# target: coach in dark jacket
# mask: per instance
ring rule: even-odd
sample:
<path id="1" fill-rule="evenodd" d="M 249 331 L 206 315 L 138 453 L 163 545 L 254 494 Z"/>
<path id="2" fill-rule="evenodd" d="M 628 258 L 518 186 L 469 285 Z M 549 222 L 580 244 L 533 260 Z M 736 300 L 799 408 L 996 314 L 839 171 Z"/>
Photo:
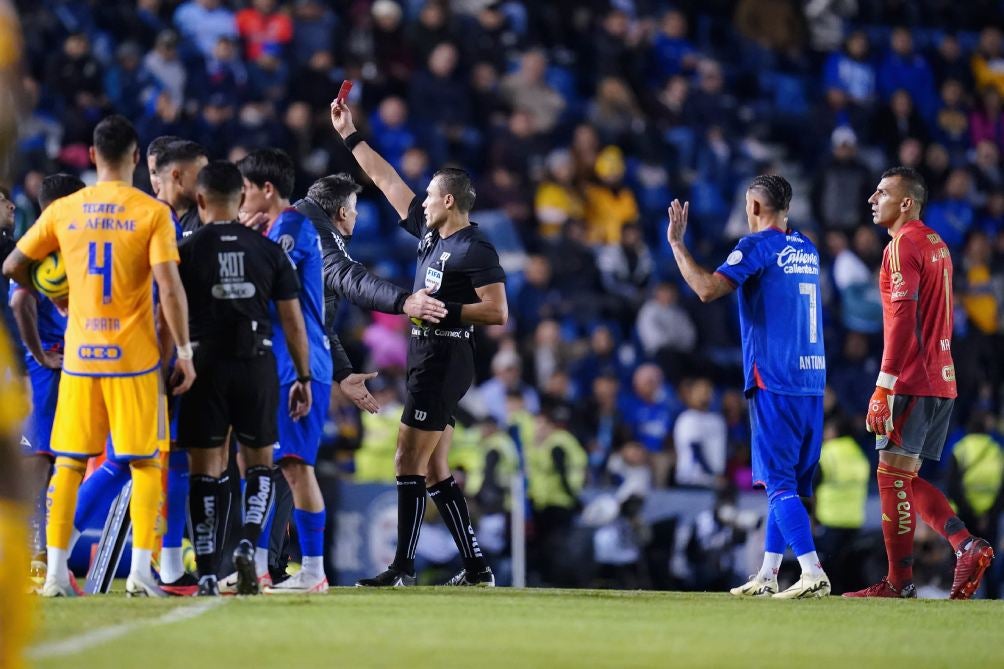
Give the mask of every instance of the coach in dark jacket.
<path id="1" fill-rule="evenodd" d="M 325 324 L 331 344 L 335 382 L 339 382 L 353 372 L 353 368 L 336 332 L 334 324 L 339 302 L 343 298 L 364 309 L 394 314 L 403 314 L 437 324 L 447 314 L 444 303 L 429 296 L 426 288 L 410 294 L 407 290 L 373 274 L 362 264 L 352 259 L 347 248 L 355 225 L 357 196 L 361 188 L 349 175 L 342 173 L 321 178 L 310 187 L 306 197 L 294 204 L 294 208 L 312 221 L 321 239 L 325 296 Z"/>

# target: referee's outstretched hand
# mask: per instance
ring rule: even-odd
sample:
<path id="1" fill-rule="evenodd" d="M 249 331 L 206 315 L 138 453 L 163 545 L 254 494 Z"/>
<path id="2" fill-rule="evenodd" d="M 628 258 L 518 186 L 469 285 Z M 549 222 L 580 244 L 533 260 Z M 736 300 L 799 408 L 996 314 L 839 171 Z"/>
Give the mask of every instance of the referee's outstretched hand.
<path id="1" fill-rule="evenodd" d="M 289 414 L 294 421 L 298 420 L 309 413 L 312 405 L 312 395 L 310 382 L 295 381 L 290 388 L 289 397 Z"/>
<path id="2" fill-rule="evenodd" d="M 446 317 L 447 310 L 443 302 L 430 296 L 428 288 L 423 288 L 411 295 L 407 298 L 403 306 L 404 313 L 409 317 L 416 318 L 433 323 L 439 323 L 441 319 Z"/>
<path id="3" fill-rule="evenodd" d="M 370 373 L 355 373 L 351 374 L 340 382 L 339 386 L 343 393 L 360 409 L 368 412 L 374 414 L 379 411 L 380 407 L 373 396 L 371 395 L 366 387 L 365 382 L 377 376 L 379 372 L 372 372 Z"/>

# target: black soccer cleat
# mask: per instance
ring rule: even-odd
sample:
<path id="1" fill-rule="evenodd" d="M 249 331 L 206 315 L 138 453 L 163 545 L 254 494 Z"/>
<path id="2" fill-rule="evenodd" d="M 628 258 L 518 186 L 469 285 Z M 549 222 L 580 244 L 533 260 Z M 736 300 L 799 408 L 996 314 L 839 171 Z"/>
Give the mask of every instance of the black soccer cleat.
<path id="1" fill-rule="evenodd" d="M 495 587 L 495 581 L 493 573 L 489 566 L 475 573 L 470 572 L 466 569 L 462 569 L 461 571 L 443 585 L 450 586 Z"/>
<path id="2" fill-rule="evenodd" d="M 256 595 L 260 592 L 254 559 L 255 549 L 247 539 L 240 542 L 233 552 L 233 560 L 237 575 L 237 595 Z"/>
<path id="3" fill-rule="evenodd" d="M 399 587 L 414 586 L 416 583 L 416 575 L 405 572 L 389 566 L 388 569 L 375 577 L 361 579 L 356 582 L 356 587 Z"/>
<path id="4" fill-rule="evenodd" d="M 198 585 L 198 590 L 195 596 L 204 597 L 218 597 L 220 594 L 217 578 L 213 575 L 208 575 L 200 578 Z"/>

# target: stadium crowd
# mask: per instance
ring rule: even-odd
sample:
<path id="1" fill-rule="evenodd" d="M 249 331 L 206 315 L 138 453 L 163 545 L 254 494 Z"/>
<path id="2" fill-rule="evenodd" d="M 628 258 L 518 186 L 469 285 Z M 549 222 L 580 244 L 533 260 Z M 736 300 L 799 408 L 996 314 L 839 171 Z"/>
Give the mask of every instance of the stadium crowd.
<path id="1" fill-rule="evenodd" d="M 795 185 L 789 224 L 814 237 L 824 256 L 824 304 L 829 386 L 826 408 L 830 437 L 853 437 L 874 462 L 862 419 L 878 370 L 883 320 L 876 278 L 885 239 L 871 223 L 867 200 L 884 168 L 897 163 L 918 168 L 927 180 L 931 198 L 923 217 L 951 246 L 955 265 L 955 354 L 960 392 L 951 444 L 972 432 L 996 433 L 1001 409 L 1004 300 L 1004 39 L 999 1 L 810 0 L 552 0 L 288 0 L 112 0 L 100 2 L 19 1 L 28 52 L 25 84 L 33 99 L 14 167 L 15 236 L 35 219 L 40 178 L 57 170 L 89 176 L 88 146 L 95 123 L 112 110 L 132 119 L 144 144 L 167 133 L 204 144 L 211 158 L 239 159 L 254 149 L 277 145 L 295 158 L 297 196 L 322 175 L 344 171 L 367 183 L 330 124 L 328 106 L 344 78 L 356 81 L 350 100 L 364 136 L 421 193 L 435 168 L 455 162 L 476 174 L 478 195 L 474 215 L 498 247 L 508 278 L 510 322 L 479 333 L 477 385 L 462 404 L 471 449 L 458 449 L 457 460 L 472 482 L 513 463 L 508 445 L 486 460 L 480 444 L 512 438 L 522 446 L 529 470 L 555 474 L 530 489 L 540 536 L 569 525 L 582 509 L 582 486 L 619 486 L 620 519 L 634 532 L 637 500 L 664 486 L 713 489 L 722 502 L 752 485 L 737 317 L 731 300 L 703 306 L 681 281 L 665 238 L 666 206 L 673 197 L 690 200 L 692 249 L 705 266 L 714 267 L 746 230 L 743 197 L 749 178 L 764 171 L 782 173 Z M 326 461 L 359 480 L 391 480 L 407 338 L 407 319 L 346 308 L 339 314 L 343 339 L 358 367 L 382 371 L 373 392 L 385 410 L 363 417 L 335 393 Z M 352 256 L 405 286 L 414 270 L 414 246 L 371 185 L 361 195 Z M 484 509 L 504 504 L 504 495 L 480 483 Z M 556 447 L 568 455 L 559 463 L 533 457 Z M 962 476 L 947 466 L 934 477 L 947 486 Z M 985 514 L 1000 515 L 1000 493 Z"/>

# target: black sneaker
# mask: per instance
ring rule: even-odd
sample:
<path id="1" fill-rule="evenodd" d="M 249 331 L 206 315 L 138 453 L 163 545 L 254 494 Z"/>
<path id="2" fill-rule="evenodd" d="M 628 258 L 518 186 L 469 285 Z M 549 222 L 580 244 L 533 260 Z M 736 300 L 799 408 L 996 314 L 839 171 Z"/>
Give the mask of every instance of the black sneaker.
<path id="1" fill-rule="evenodd" d="M 356 583 L 356 587 L 393 587 L 414 586 L 416 583 L 416 576 L 389 566 L 387 570 L 372 578 L 359 579 Z"/>
<path id="2" fill-rule="evenodd" d="M 198 590 L 196 596 L 203 597 L 220 596 L 220 593 L 217 578 L 213 575 L 208 575 L 201 578 L 198 583 Z"/>
<path id="3" fill-rule="evenodd" d="M 463 569 L 451 579 L 444 584 L 447 586 L 463 586 L 486 587 L 495 587 L 495 581 L 493 573 L 489 566 L 477 572 L 469 572 L 465 569 Z"/>
<path id="4" fill-rule="evenodd" d="M 260 593 L 254 558 L 255 550 L 249 541 L 243 539 L 233 551 L 233 560 L 237 575 L 237 595 L 256 595 Z"/>
<path id="5" fill-rule="evenodd" d="M 178 579 L 169 583 L 165 583 L 158 576 L 158 585 L 166 592 L 170 595 L 177 596 L 193 596 L 199 591 L 199 581 L 189 573 L 185 573 Z"/>

